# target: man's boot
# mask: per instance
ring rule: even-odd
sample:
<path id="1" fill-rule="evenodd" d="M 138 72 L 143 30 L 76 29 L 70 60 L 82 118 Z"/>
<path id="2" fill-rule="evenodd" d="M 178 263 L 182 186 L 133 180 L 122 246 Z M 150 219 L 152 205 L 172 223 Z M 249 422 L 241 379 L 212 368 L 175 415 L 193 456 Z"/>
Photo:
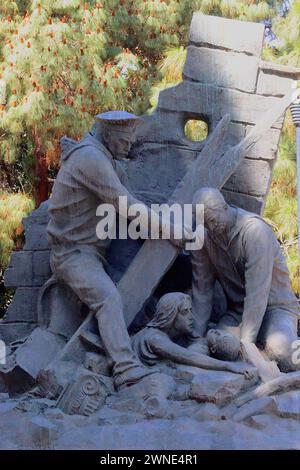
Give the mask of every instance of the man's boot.
<path id="1" fill-rule="evenodd" d="M 102 309 L 96 314 L 100 335 L 102 340 L 107 354 L 112 361 L 113 367 L 113 378 L 116 389 L 131 385 L 138 382 L 147 376 L 159 372 L 155 369 L 151 369 L 142 365 L 142 364 L 136 356 L 132 348 L 131 343 L 124 320 L 123 315 L 118 312 L 107 312 Z"/>

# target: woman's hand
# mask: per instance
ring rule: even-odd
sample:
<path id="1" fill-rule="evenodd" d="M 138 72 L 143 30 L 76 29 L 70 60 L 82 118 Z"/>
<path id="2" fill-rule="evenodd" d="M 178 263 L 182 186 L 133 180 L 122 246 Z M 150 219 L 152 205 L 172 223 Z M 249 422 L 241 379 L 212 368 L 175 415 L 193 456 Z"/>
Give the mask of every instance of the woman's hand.
<path id="1" fill-rule="evenodd" d="M 256 370 L 253 366 L 249 365 L 246 365 L 242 363 L 233 363 L 230 367 L 230 371 L 234 373 L 241 374 L 243 374 L 245 378 L 245 379 L 250 380 L 255 376 L 255 372 Z"/>

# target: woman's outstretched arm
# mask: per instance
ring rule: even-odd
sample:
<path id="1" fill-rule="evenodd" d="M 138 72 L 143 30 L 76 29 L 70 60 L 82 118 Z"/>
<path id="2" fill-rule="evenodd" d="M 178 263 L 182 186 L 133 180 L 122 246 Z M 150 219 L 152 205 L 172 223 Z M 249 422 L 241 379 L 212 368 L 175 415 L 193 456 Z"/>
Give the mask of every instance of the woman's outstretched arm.
<path id="1" fill-rule="evenodd" d="M 205 355 L 180 346 L 175 343 L 168 338 L 162 337 L 158 335 L 153 335 L 150 340 L 151 344 L 151 347 L 159 357 L 173 361 L 175 363 L 183 364 L 211 370 L 228 371 L 248 375 L 248 371 L 247 367 L 238 363 L 223 361 Z M 250 364 L 248 369 L 251 369 Z"/>

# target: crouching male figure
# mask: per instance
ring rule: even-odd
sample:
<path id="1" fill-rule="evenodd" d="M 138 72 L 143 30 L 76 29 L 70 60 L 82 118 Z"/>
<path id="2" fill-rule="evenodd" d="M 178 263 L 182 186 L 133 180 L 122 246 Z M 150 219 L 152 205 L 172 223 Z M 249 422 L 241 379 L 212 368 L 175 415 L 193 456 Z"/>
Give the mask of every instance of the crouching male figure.
<path id="1" fill-rule="evenodd" d="M 223 288 L 227 301 L 227 312 L 221 318 L 217 326 L 218 329 L 227 331 L 240 339 L 242 343 L 254 343 L 263 348 L 270 359 L 276 360 L 281 370 L 286 372 L 298 368 L 292 361 L 292 342 L 297 339 L 297 322 L 299 315 L 297 300 L 291 288 L 287 265 L 273 230 L 262 218 L 257 215 L 227 204 L 219 191 L 212 188 L 202 188 L 195 193 L 193 203 L 204 204 L 205 239 L 203 249 L 191 252 L 193 275 L 192 297 L 193 301 L 193 311 L 198 331 L 202 335 L 206 333 L 211 314 L 214 284 L 217 279 Z"/>

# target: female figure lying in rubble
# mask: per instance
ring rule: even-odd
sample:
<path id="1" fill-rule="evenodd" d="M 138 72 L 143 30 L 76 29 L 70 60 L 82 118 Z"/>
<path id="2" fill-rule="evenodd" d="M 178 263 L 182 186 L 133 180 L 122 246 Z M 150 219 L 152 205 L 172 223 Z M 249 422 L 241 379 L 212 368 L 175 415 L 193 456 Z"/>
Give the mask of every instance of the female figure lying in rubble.
<path id="1" fill-rule="evenodd" d="M 187 348 L 178 345 L 174 341 L 185 335 L 190 337 L 193 333 L 193 321 L 191 300 L 190 296 L 179 292 L 174 292 L 165 295 L 158 301 L 155 313 L 151 321 L 141 330 L 132 337 L 132 344 L 134 350 L 142 362 L 149 366 L 153 366 L 163 360 L 179 364 L 194 366 L 205 369 L 209 369 L 244 374 L 246 378 L 251 378 L 253 370 L 253 366 L 233 362 L 239 355 L 240 346 L 238 340 L 227 333 L 219 331 L 217 335 L 214 330 L 210 330 L 207 340 L 203 338 L 194 342 Z M 220 360 L 208 355 L 210 352 L 219 357 L 231 359 L 231 362 L 227 360 Z"/>

